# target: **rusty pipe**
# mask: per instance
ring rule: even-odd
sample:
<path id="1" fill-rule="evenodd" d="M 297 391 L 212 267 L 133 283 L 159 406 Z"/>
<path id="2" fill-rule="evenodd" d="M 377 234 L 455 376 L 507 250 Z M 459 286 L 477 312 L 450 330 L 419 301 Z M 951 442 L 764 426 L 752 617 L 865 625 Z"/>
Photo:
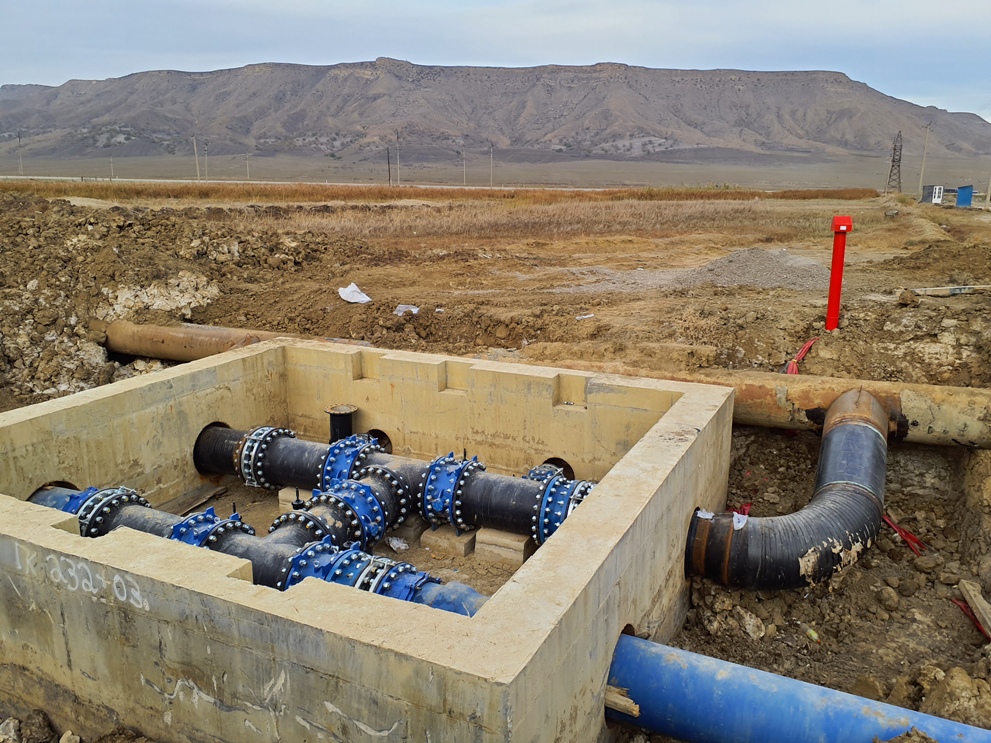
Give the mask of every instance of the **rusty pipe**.
<path id="1" fill-rule="evenodd" d="M 122 320 L 117 320 L 110 323 L 105 329 L 106 338 L 104 345 L 108 351 L 137 356 L 170 360 L 182 362 L 193 361 L 230 350 L 277 338 L 294 338 L 320 340 L 328 342 L 367 346 L 367 342 L 339 338 L 321 337 L 260 330 L 189 324 L 185 323 L 174 326 L 141 325 Z"/>
<path id="2" fill-rule="evenodd" d="M 828 407 L 844 392 L 853 388 L 862 389 L 877 399 L 888 413 L 890 438 L 894 441 L 984 449 L 991 449 L 991 389 L 835 378 L 807 375 L 788 375 L 765 372 L 707 369 L 690 372 L 669 372 L 638 368 L 612 362 L 567 361 L 553 361 L 556 366 L 580 370 L 622 374 L 690 383 L 712 384 L 734 388 L 734 424 L 821 432 Z"/>
<path id="3" fill-rule="evenodd" d="M 756 589 L 794 588 L 819 583 L 856 561 L 860 554 L 876 542 L 883 513 L 889 416 L 878 400 L 864 390 L 850 390 L 841 395 L 830 407 L 826 415 L 813 497 L 807 506 L 789 515 L 774 517 L 750 517 L 734 513 L 717 514 L 697 509 L 691 520 L 686 548 L 686 573 L 701 575 L 726 585 Z"/>
<path id="4" fill-rule="evenodd" d="M 139 325 L 123 320 L 117 320 L 107 325 L 105 346 L 107 350 L 130 355 L 186 362 L 196 360 L 255 343 L 280 337 L 302 337 L 277 332 L 184 324 L 173 326 Z"/>
<path id="5" fill-rule="evenodd" d="M 661 372 L 614 363 L 562 360 L 555 360 L 553 365 L 573 369 L 735 387 L 734 424 L 821 432 L 827 408 L 845 391 L 855 387 L 871 393 L 888 412 L 891 438 L 895 441 L 991 449 L 991 390 L 986 389 L 778 374 L 763 372 L 708 369 L 687 373 Z M 212 326 L 181 325 L 172 327 L 135 324 L 118 319 L 107 327 L 105 346 L 109 351 L 185 362 L 264 340 L 280 337 L 313 338 L 306 336 Z M 368 346 L 367 342 L 343 339 L 325 338 L 329 341 Z"/>

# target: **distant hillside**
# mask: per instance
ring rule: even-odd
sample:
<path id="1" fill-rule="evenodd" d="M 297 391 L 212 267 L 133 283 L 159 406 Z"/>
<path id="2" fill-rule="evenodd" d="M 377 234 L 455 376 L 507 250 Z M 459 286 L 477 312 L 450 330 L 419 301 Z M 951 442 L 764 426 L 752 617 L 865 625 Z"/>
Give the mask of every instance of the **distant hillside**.
<path id="1" fill-rule="evenodd" d="M 450 161 L 457 151 L 496 149 L 501 157 L 529 161 L 582 157 L 692 162 L 743 162 L 800 156 L 827 159 L 851 153 L 888 154 L 895 132 L 903 131 L 906 153 L 921 153 L 924 124 L 933 121 L 930 155 L 964 157 L 991 154 L 991 124 L 973 114 L 952 113 L 895 99 L 837 72 L 774 72 L 661 70 L 607 63 L 584 67 L 487 68 L 422 66 L 380 57 L 377 61 L 319 67 L 284 64 L 264 64 L 205 73 L 154 71 L 101 81 L 71 81 L 59 87 L 3 85 L 0 89 L 0 151 L 10 153 L 21 133 L 23 152 L 39 156 L 144 155 L 191 154 L 193 135 L 211 154 L 312 152 L 334 157 L 380 157 L 384 146 L 395 144 L 397 130 L 405 158 Z"/>

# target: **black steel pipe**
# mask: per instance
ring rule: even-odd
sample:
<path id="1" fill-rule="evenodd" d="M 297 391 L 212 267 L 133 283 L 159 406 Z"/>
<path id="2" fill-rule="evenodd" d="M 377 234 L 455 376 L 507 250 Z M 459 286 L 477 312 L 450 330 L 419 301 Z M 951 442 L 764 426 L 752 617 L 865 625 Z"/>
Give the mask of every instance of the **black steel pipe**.
<path id="1" fill-rule="evenodd" d="M 326 409 L 330 419 L 330 443 L 350 437 L 353 433 L 353 418 L 354 414 L 357 410 L 356 406 L 349 404 L 340 404 Z"/>
<path id="2" fill-rule="evenodd" d="M 754 589 L 792 588 L 819 583 L 856 561 L 861 553 L 877 541 L 883 512 L 888 428 L 888 415 L 879 402 L 866 391 L 852 390 L 841 395 L 827 410 L 813 497 L 807 507 L 786 516 L 762 518 L 729 513 L 714 514 L 696 509 L 689 527 L 685 557 L 687 573 L 705 576 L 726 585 Z"/>
<path id="3" fill-rule="evenodd" d="M 387 498 L 395 488 L 383 487 L 374 474 L 375 468 L 382 468 L 404 483 L 411 512 L 417 509 L 434 524 L 453 522 L 457 529 L 468 530 L 483 526 L 519 534 L 531 534 L 540 543 L 557 528 L 580 498 L 569 507 L 546 512 L 547 481 L 486 473 L 482 465 L 471 461 L 449 458 L 439 472 L 441 484 L 450 485 L 455 502 L 449 506 L 437 500 L 434 512 L 424 513 L 425 491 L 432 489 L 428 480 L 439 460 L 429 462 L 388 454 L 371 445 L 365 446 L 350 464 L 354 449 L 345 441 L 325 444 L 297 439 L 288 430 L 265 427 L 245 432 L 212 425 L 201 432 L 194 447 L 194 461 L 201 474 L 236 474 L 249 484 L 272 487 L 326 488 L 333 477 L 356 479 L 371 486 L 383 509 L 393 515 L 387 525 L 391 526 L 404 507 L 397 497 Z M 337 522 L 346 523 L 344 516 L 337 512 Z M 581 489 L 581 498 L 590 487 L 589 483 Z M 538 521 L 547 521 L 543 529 L 538 529 Z"/>
<path id="4" fill-rule="evenodd" d="M 248 560 L 252 563 L 254 583 L 284 590 L 309 577 L 343 585 L 468 616 L 478 611 L 487 599 L 469 586 L 457 583 L 440 584 L 438 580 L 408 564 L 374 556 L 352 547 L 340 548 L 315 534 L 321 523 L 310 514 L 289 513 L 277 520 L 268 536 L 260 537 L 235 514 L 228 519 L 217 518 L 212 509 L 184 517 L 152 509 L 146 500 L 132 490 L 124 487 L 78 491 L 63 487 L 53 486 L 39 489 L 28 499 L 33 503 L 77 515 L 82 536 L 100 537 L 122 526 L 200 547 L 205 547 Z"/>

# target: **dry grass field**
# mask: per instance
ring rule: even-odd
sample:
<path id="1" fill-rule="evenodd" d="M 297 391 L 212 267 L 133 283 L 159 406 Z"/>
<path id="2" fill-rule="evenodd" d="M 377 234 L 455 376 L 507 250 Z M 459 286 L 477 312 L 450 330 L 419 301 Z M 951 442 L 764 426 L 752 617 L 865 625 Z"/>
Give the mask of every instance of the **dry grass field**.
<path id="1" fill-rule="evenodd" d="M 155 369 L 154 362 L 105 355 L 100 324 L 116 318 L 163 323 L 190 321 L 348 339 L 385 347 L 613 369 L 657 377 L 709 366 L 777 372 L 808 339 L 819 338 L 801 367 L 801 374 L 985 387 L 991 384 L 991 295 L 980 293 L 899 303 L 901 288 L 991 283 L 991 214 L 919 205 L 912 200 L 859 189 L 770 193 L 752 188 L 649 188 L 594 191 L 234 184 L 154 184 L 0 181 L 0 374 L 0 409 L 26 404 Z M 991 584 L 991 539 L 981 525 L 988 515 L 967 498 L 975 471 L 968 451 L 894 444 L 889 455 L 888 512 L 931 547 L 921 564 L 892 533 L 834 584 L 805 591 L 743 593 L 695 581 L 690 616 L 675 644 L 795 677 L 991 726 L 991 668 L 981 636 L 952 603 L 960 576 Z M 815 436 L 740 427 L 735 430 L 729 489 L 731 503 L 753 502 L 755 515 L 785 514 L 806 504 L 811 492 L 819 441 Z M 831 334 L 823 331 L 833 215 L 852 215 L 841 327 Z M 926 707 L 944 676 L 966 686 L 970 706 Z M 337 293 L 353 281 L 373 299 L 368 305 L 348 304 Z M 768 631 L 757 640 L 743 631 L 741 610 L 760 619 Z M 814 626 L 822 642 L 809 644 L 800 626 Z M 398 304 L 416 305 L 420 314 L 395 315 Z"/>

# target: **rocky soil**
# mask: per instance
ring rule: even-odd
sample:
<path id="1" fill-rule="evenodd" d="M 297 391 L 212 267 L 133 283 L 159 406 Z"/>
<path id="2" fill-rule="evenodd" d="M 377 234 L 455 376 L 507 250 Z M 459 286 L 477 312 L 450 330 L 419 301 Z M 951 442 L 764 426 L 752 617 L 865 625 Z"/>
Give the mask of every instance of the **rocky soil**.
<path id="1" fill-rule="evenodd" d="M 979 293 L 947 298 L 899 296 L 903 287 L 991 284 L 991 223 L 981 215 L 905 209 L 897 221 L 877 227 L 896 239 L 851 252 L 840 331 L 822 333 L 828 253 L 821 245 L 751 241 L 735 247 L 697 245 L 673 249 L 662 238 L 618 236 L 598 239 L 466 240 L 367 239 L 292 226 L 299 215 L 333 219 L 333 209 L 300 207 L 91 208 L 26 196 L 0 196 L 0 412 L 161 368 L 162 362 L 106 353 L 104 324 L 118 318 L 167 324 L 187 321 L 361 340 L 378 346 L 528 361 L 610 361 L 654 372 L 709 366 L 779 371 L 808 338 L 820 337 L 800 369 L 805 374 L 971 386 L 991 385 L 991 295 Z M 991 589 L 991 464 L 982 452 L 898 445 L 889 450 L 887 513 L 927 545 L 917 557 L 892 530 L 858 563 L 828 584 L 798 591 L 746 592 L 726 589 L 697 579 L 692 584 L 691 611 L 675 645 L 827 686 L 991 728 L 991 655 L 983 637 L 954 603 L 961 578 Z M 820 439 L 814 436 L 736 427 L 728 495 L 731 506 L 752 503 L 754 515 L 782 515 L 803 506 L 810 498 Z M 336 292 L 353 280 L 375 300 L 369 305 L 347 305 Z M 393 313 L 399 303 L 421 307 L 417 315 Z M 64 734 L 28 738 L 21 724 L 21 740 L 66 740 Z M 882 212 L 892 205 L 881 200 L 864 208 Z"/>

